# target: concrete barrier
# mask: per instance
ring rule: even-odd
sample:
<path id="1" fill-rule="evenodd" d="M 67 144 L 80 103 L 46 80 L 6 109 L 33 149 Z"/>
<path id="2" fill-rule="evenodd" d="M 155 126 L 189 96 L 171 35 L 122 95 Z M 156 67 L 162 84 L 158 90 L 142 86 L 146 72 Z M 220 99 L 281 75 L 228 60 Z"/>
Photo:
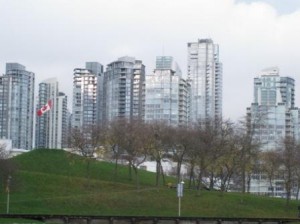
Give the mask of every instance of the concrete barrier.
<path id="1" fill-rule="evenodd" d="M 165 217 L 145 216 L 147 217 L 139 216 L 93 216 L 71 215 L 43 215 L 29 214 L 0 214 L 0 218 L 10 219 L 8 218 L 17 219 L 25 219 L 36 220 L 41 221 L 48 224 L 68 224 L 66 223 L 77 224 L 278 224 L 293 223 L 300 222 L 300 218 L 290 218 L 292 219 L 284 218 L 235 218 L 213 217 Z"/>

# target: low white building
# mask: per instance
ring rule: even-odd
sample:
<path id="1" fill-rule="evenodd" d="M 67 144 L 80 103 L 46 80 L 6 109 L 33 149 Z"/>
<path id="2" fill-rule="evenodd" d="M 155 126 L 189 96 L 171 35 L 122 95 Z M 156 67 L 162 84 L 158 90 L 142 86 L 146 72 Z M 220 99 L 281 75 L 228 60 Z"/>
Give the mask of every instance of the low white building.
<path id="1" fill-rule="evenodd" d="M 163 170 L 165 174 L 172 175 L 176 174 L 177 164 L 177 163 L 172 161 L 168 159 L 163 159 L 161 163 Z M 139 165 L 139 169 L 148 170 L 146 171 L 152 172 L 156 172 L 156 161 L 146 161 Z M 187 169 L 186 165 L 183 164 L 181 168 L 181 175 L 187 175 Z"/>
<path id="2" fill-rule="evenodd" d="M 28 152 L 28 150 L 22 149 L 18 149 L 12 148 L 12 140 L 10 139 L 0 139 L 0 148 L 1 148 L 0 150 L 4 149 L 3 151 L 3 155 L 8 156 L 6 157 L 11 157 L 21 154 L 25 152 Z"/>
<path id="3" fill-rule="evenodd" d="M 6 150 L 4 151 L 11 151 L 12 149 L 12 140 L 10 139 L 0 139 L 0 144 L 1 150 L 4 149 Z"/>

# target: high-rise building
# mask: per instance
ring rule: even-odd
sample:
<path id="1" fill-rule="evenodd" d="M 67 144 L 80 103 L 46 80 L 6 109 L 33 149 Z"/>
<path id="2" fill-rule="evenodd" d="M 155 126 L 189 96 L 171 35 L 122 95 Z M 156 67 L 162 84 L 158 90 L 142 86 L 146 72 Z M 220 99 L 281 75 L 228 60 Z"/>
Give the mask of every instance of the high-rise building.
<path id="1" fill-rule="evenodd" d="M 261 142 L 261 149 L 265 151 L 270 150 L 276 150 L 286 136 L 290 136 L 298 140 L 300 139 L 299 132 L 299 114 L 300 116 L 299 109 L 295 107 L 295 88 L 294 79 L 289 77 L 280 77 L 278 68 L 275 67 L 266 69 L 260 72 L 259 76 L 254 79 L 254 101 L 248 109 L 247 107 L 247 112 L 248 120 L 252 123 L 255 130 L 254 133 L 255 133 L 254 137 Z"/>
<path id="2" fill-rule="evenodd" d="M 73 84 L 73 90 L 72 121 L 72 127 L 79 128 L 88 128 L 95 125 L 101 124 L 103 115 L 103 78 L 103 67 L 100 63 L 96 62 L 86 62 L 85 68 L 78 68 L 74 69 Z"/>
<path id="3" fill-rule="evenodd" d="M 145 79 L 145 66 L 143 65 L 141 60 L 135 60 L 135 58 L 125 56 L 127 57 L 122 57 L 115 61 L 107 65 L 107 68 L 104 77 L 104 121 L 111 121 L 115 118 L 120 117 L 131 119 L 134 118 L 138 118 L 142 119 L 144 116 L 144 108 L 143 87 Z"/>
<path id="4" fill-rule="evenodd" d="M 260 143 L 260 150 L 263 152 L 270 151 L 274 151 L 284 147 L 284 140 L 287 136 L 299 142 L 300 138 L 299 132 L 300 126 L 300 113 L 299 109 L 295 107 L 295 83 L 293 78 L 287 77 L 280 77 L 278 67 L 274 67 L 262 70 L 254 80 L 254 100 L 250 107 L 247 110 L 247 119 L 249 127 L 252 127 L 253 139 Z M 276 175 L 273 180 L 266 178 L 266 174 L 260 172 L 259 168 L 252 174 L 249 189 L 251 193 L 285 197 L 286 193 L 284 180 L 281 175 Z M 297 195 L 296 191 L 292 190 L 292 195 Z"/>
<path id="5" fill-rule="evenodd" d="M 36 116 L 36 125 L 35 148 L 54 148 L 59 149 L 67 147 L 67 96 L 63 93 L 59 91 L 59 86 L 58 82 L 56 78 L 52 78 L 44 81 L 39 84 L 39 89 L 37 106 L 37 110 L 43 107 L 50 99 L 52 102 L 52 108 L 48 111 L 40 116 Z"/>
<path id="6" fill-rule="evenodd" d="M 188 121 L 189 111 L 189 85 L 181 76 L 181 71 L 179 67 L 176 63 L 171 56 L 160 56 L 156 58 L 156 68 L 153 74 L 149 75 L 146 75 L 145 88 L 145 121 L 148 122 L 157 121 L 161 121 L 169 125 L 177 126 L 180 125 L 186 125 Z"/>
<path id="7" fill-rule="evenodd" d="M 188 43 L 188 66 L 187 70 L 188 74 L 188 81 L 191 86 L 190 121 L 193 123 L 199 120 L 209 119 L 207 118 L 213 119 L 222 117 L 222 65 L 219 61 L 219 46 L 213 43 L 212 39 L 199 39 L 198 42 L 192 42 Z"/>
<path id="8" fill-rule="evenodd" d="M 17 63 L 6 63 L 6 73 L 0 77 L 0 137 L 3 139 L 11 139 L 13 148 L 29 150 L 33 148 L 33 124 L 34 110 L 34 91 L 35 77 L 34 73 L 30 72 L 26 70 L 25 66 Z"/>

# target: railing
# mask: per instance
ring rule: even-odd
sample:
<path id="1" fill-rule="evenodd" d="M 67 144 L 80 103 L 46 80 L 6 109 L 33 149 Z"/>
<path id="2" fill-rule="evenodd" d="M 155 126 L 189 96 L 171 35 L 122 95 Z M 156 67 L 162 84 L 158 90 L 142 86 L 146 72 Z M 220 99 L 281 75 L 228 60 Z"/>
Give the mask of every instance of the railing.
<path id="1" fill-rule="evenodd" d="M 100 216 L 78 215 L 61 215 L 23 214 L 0 214 L 0 218 L 23 219 L 34 220 L 41 221 L 45 223 L 54 223 L 58 224 L 73 223 L 98 224 L 265 224 L 277 224 L 292 223 L 300 222 L 300 218 L 239 218 L 217 217 L 167 217 L 145 216 Z"/>

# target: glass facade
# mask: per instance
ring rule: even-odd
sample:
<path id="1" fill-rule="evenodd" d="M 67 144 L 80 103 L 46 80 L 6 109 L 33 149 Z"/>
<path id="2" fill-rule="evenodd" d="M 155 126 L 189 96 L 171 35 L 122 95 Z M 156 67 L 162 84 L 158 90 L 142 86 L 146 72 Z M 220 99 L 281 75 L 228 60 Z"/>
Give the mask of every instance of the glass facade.
<path id="1" fill-rule="evenodd" d="M 130 119 L 134 118 L 143 118 L 144 114 L 144 103 L 143 86 L 145 79 L 145 66 L 143 65 L 141 60 L 135 60 L 135 58 L 129 57 L 122 57 L 117 60 L 107 65 L 107 68 L 104 77 L 104 109 L 103 120 L 107 121 L 111 121 L 117 117 L 122 117 Z"/>
<path id="2" fill-rule="evenodd" d="M 36 129 L 35 148 L 53 148 L 60 149 L 66 147 L 67 139 L 67 102 L 67 96 L 63 93 L 59 92 L 58 81 L 54 78 L 43 81 L 39 86 L 38 100 L 36 108 L 38 110 L 47 103 L 50 98 L 52 101 L 52 109 L 41 116 L 36 116 Z"/>
<path id="3" fill-rule="evenodd" d="M 103 73 L 103 67 L 100 63 L 96 62 L 86 62 L 86 68 L 78 68 L 74 69 L 73 84 L 73 102 L 72 109 L 73 107 L 72 123 L 72 127 L 79 128 L 89 128 L 89 127 L 100 123 L 102 119 L 102 110 L 101 110 L 103 103 L 103 89 L 102 85 Z"/>
<path id="4" fill-rule="evenodd" d="M 279 77 L 279 68 L 271 68 L 261 71 L 260 77 L 254 78 L 254 102 L 261 105 L 272 106 L 280 104 L 284 104 L 288 108 L 293 108 L 295 99 L 294 98 L 294 94 L 295 90 L 294 87 L 295 83 L 293 78 L 287 77 Z"/>
<path id="5" fill-rule="evenodd" d="M 25 66 L 17 63 L 6 63 L 6 74 L 0 77 L 0 137 L 6 139 L 12 139 L 12 148 L 24 149 L 28 150 L 32 149 L 33 145 L 33 128 L 34 89 L 35 77 L 34 73 L 25 70 Z"/>
<path id="6" fill-rule="evenodd" d="M 191 86 L 190 122 L 197 122 L 198 120 L 210 118 L 217 118 L 222 117 L 222 65 L 219 61 L 219 49 L 218 45 L 213 43 L 212 39 L 199 39 L 198 42 L 194 42 L 188 43 L 188 81 Z"/>
<path id="7" fill-rule="evenodd" d="M 177 64 L 174 62 L 172 57 L 168 56 L 163 56 L 161 57 L 157 57 L 156 64 L 156 68 L 153 74 L 146 76 L 145 87 L 145 118 L 144 118 L 146 122 L 157 121 L 161 121 L 169 125 L 177 126 L 180 125 L 186 125 L 188 120 L 188 99 L 189 95 L 188 86 L 187 82 L 181 78 L 181 72 Z M 177 70 L 179 74 L 177 74 L 173 68 Z M 176 65 L 175 67 L 172 65 Z"/>
<path id="8" fill-rule="evenodd" d="M 300 114 L 298 109 L 294 107 L 294 93 L 295 89 L 294 84 L 294 79 L 287 77 L 279 77 L 279 68 L 269 68 L 261 71 L 260 76 L 254 79 L 254 103 L 252 103 L 251 107 L 247 108 L 247 116 L 252 123 L 255 129 L 254 132 L 254 137 L 262 143 L 262 150 L 275 150 L 282 142 L 285 136 L 292 136 L 299 141 L 299 116 Z"/>

